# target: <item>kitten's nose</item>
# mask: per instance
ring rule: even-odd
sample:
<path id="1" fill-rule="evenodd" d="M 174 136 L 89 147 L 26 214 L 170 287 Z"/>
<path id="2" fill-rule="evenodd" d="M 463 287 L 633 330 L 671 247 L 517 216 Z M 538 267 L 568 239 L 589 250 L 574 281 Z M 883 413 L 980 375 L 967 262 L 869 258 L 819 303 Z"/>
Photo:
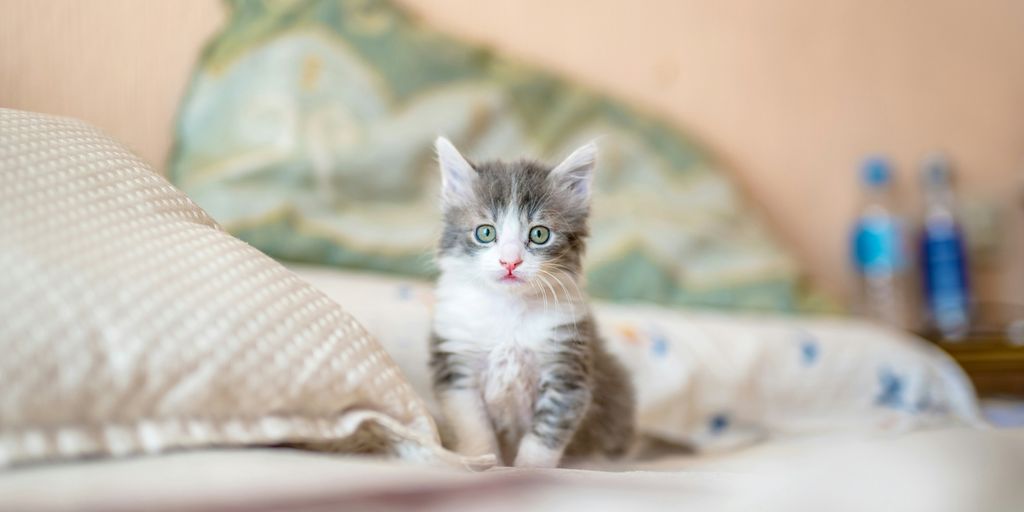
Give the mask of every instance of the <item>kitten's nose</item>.
<path id="1" fill-rule="evenodd" d="M 499 258 L 499 263 L 511 274 L 523 261 L 520 257 L 512 261 L 506 261 Z"/>

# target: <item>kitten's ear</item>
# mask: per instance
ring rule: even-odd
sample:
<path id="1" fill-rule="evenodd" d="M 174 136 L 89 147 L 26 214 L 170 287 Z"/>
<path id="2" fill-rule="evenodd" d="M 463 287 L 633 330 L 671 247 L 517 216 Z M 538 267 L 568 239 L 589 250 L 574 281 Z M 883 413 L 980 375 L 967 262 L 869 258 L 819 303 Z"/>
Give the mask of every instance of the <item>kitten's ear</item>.
<path id="1" fill-rule="evenodd" d="M 597 147 L 593 141 L 577 149 L 551 171 L 550 177 L 568 188 L 580 200 L 585 202 L 590 200 L 591 188 L 596 161 Z"/>
<path id="2" fill-rule="evenodd" d="M 468 161 L 464 158 L 450 141 L 443 136 L 436 139 L 435 146 L 442 178 L 442 201 L 447 204 L 455 204 L 466 203 L 472 198 L 473 188 L 472 184 L 476 176 L 476 172 Z"/>

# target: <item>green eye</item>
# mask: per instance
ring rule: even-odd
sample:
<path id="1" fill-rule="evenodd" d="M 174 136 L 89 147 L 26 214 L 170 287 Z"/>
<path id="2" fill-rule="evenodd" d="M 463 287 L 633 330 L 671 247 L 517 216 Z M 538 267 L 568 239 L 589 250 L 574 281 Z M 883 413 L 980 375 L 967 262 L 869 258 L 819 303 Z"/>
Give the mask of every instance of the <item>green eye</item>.
<path id="1" fill-rule="evenodd" d="M 496 237 L 496 234 L 494 226 L 485 224 L 477 227 L 475 232 L 475 236 L 477 240 L 481 243 L 488 243 L 494 241 Z"/>
<path id="2" fill-rule="evenodd" d="M 548 242 L 550 238 L 550 232 L 549 228 L 542 226 L 534 226 L 530 231 L 530 235 L 529 237 L 531 242 L 538 245 L 542 245 Z"/>

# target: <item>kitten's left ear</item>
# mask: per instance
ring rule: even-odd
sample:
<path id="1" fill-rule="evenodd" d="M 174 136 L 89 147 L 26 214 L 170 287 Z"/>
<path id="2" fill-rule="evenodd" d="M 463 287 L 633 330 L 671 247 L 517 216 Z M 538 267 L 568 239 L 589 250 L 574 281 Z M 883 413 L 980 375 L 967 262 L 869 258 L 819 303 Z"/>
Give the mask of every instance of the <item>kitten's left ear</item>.
<path id="1" fill-rule="evenodd" d="M 591 194 L 591 188 L 596 161 L 597 147 L 593 141 L 577 149 L 551 171 L 550 177 L 566 187 L 581 201 L 588 201 Z"/>

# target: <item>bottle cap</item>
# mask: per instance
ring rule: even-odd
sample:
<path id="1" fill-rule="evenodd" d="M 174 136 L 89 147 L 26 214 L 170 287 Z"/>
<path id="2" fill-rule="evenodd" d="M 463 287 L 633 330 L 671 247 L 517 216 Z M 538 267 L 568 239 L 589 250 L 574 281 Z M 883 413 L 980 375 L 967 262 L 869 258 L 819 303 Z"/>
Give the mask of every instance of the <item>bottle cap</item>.
<path id="1" fill-rule="evenodd" d="M 873 156 L 868 158 L 862 163 L 861 170 L 861 178 L 864 184 L 871 187 L 882 187 L 887 186 L 891 178 L 891 168 L 888 162 L 885 158 L 878 156 Z"/>
<path id="2" fill-rule="evenodd" d="M 940 186 L 948 184 L 951 180 L 952 176 L 951 166 L 949 161 L 942 153 L 936 153 L 928 157 L 924 162 L 921 175 L 922 183 L 927 186 Z"/>

